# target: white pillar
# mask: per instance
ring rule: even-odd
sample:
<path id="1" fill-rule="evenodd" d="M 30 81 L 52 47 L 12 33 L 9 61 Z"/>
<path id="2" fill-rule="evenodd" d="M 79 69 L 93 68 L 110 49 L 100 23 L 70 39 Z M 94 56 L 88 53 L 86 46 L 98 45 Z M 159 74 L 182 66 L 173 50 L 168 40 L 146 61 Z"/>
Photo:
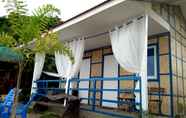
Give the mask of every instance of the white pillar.
<path id="1" fill-rule="evenodd" d="M 143 67 L 142 65 L 140 76 L 141 76 L 141 88 L 142 94 L 141 92 L 142 96 L 142 110 L 144 111 L 148 111 L 148 87 L 147 72 L 147 54 L 148 38 L 148 17 L 146 14 L 145 18 L 146 16 L 146 26 L 145 30 L 146 29 L 145 44 L 146 44 L 145 48 L 144 52 L 145 50 L 142 62 Z"/>

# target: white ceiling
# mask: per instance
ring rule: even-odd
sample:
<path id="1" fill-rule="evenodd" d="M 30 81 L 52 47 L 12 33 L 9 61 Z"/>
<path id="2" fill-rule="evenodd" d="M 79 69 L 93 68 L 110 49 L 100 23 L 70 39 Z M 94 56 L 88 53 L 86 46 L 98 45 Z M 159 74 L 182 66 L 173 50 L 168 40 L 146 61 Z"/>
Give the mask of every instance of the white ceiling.
<path id="1" fill-rule="evenodd" d="M 144 7 L 143 5 L 138 3 L 139 2 L 133 2 L 125 1 L 117 5 L 116 5 L 101 12 L 86 19 L 61 30 L 61 36 L 62 40 L 67 40 L 72 39 L 75 37 L 87 36 L 101 32 L 107 31 L 111 29 L 117 25 L 119 25 L 126 21 L 127 19 L 132 17 L 137 16 L 144 13 L 145 11 Z"/>
<path id="2" fill-rule="evenodd" d="M 85 43 L 85 49 L 88 50 L 89 50 L 97 48 L 106 46 L 111 45 L 110 41 L 109 36 L 108 34 L 104 34 L 104 35 L 97 36 L 86 40 Z M 167 30 L 159 25 L 159 24 L 150 18 L 149 20 L 149 24 L 147 25 L 149 25 L 148 34 L 149 36 L 159 33 L 167 32 Z"/>

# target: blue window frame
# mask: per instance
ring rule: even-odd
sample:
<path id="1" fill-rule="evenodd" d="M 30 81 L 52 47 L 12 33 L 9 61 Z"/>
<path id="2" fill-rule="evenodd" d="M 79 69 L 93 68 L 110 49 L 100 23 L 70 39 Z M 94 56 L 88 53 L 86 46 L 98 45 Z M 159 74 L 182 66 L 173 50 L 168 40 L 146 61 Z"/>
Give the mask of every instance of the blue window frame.
<path id="1" fill-rule="evenodd" d="M 157 46 L 155 45 L 150 45 L 152 46 L 148 46 L 148 52 L 147 56 L 148 54 L 147 63 L 147 72 L 148 78 L 149 80 L 153 80 L 157 79 Z"/>

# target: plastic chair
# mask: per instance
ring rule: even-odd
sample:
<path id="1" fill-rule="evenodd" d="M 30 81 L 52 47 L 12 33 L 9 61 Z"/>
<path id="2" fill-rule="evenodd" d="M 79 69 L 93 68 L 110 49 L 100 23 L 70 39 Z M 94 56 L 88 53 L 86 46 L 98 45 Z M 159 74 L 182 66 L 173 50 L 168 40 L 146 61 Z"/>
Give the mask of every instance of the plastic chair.
<path id="1" fill-rule="evenodd" d="M 35 98 L 35 94 L 33 94 L 30 99 L 27 103 L 28 104 L 23 105 L 25 104 L 19 104 L 16 109 L 16 116 L 21 116 L 21 118 L 27 118 L 27 111 L 29 106 L 34 99 Z M 10 111 L 5 111 L 1 113 L 2 118 L 9 118 L 10 116 Z"/>
<path id="2" fill-rule="evenodd" d="M 0 104 L 0 109 L 1 117 L 3 118 L 5 117 L 2 117 L 2 112 L 6 111 L 6 112 L 10 113 L 11 111 L 12 106 L 14 101 L 14 97 L 15 93 L 13 89 L 11 89 L 5 98 L 3 102 L 3 103 Z"/>
<path id="3" fill-rule="evenodd" d="M 29 106 L 32 102 L 33 100 L 34 102 L 36 94 L 32 94 L 30 100 L 26 103 L 28 104 L 22 105 L 24 104 L 19 104 L 16 110 L 16 116 L 21 116 L 21 118 L 27 118 L 27 113 Z"/>

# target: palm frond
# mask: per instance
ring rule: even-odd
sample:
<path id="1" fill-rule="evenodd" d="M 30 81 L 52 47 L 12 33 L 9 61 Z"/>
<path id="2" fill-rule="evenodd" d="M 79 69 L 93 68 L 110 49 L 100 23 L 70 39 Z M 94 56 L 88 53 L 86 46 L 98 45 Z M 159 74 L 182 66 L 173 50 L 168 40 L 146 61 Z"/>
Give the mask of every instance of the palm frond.
<path id="1" fill-rule="evenodd" d="M 14 12 L 15 14 L 19 14 L 21 16 L 26 15 L 26 14 L 28 10 L 26 7 L 27 7 L 26 3 L 24 1 L 20 0 L 11 0 L 9 1 L 8 1 L 5 7 L 6 8 L 8 13 Z"/>
<path id="2" fill-rule="evenodd" d="M 65 55 L 67 55 L 73 62 L 73 56 L 71 50 L 58 40 L 58 34 L 56 33 L 49 33 L 49 30 L 48 30 L 50 22 L 56 22 L 59 20 L 53 20 L 60 14 L 60 10 L 58 9 L 54 6 L 50 4 L 47 4 L 40 7 L 34 11 L 32 16 L 26 16 L 27 11 L 25 3 L 21 0 L 12 0 L 7 6 L 9 13 L 8 17 L 11 27 L 12 32 L 10 33 L 13 35 L 9 36 L 9 35 L 4 33 L 0 34 L 0 43 L 2 44 L 6 44 L 7 46 L 20 45 L 26 45 L 26 46 L 20 49 L 19 50 L 19 51 L 24 53 L 25 54 L 31 54 L 28 52 L 44 52 L 48 54 L 54 54 L 55 51 L 59 51 Z M 37 39 L 34 45 L 34 47 L 31 51 L 27 48 L 26 47 L 28 43 L 29 42 L 33 40 L 33 39 Z M 42 37 L 43 32 L 44 33 L 45 33 L 44 37 Z M 16 37 L 15 41 L 13 40 L 14 38 L 12 37 Z M 6 42 L 9 41 L 9 43 Z"/>
<path id="3" fill-rule="evenodd" d="M 54 17 L 60 14 L 60 10 L 53 5 L 51 4 L 47 4 L 45 5 L 44 5 L 40 7 L 39 8 L 34 10 L 33 14 L 34 16 L 43 17 Z"/>
<path id="4" fill-rule="evenodd" d="M 11 0 L 6 4 L 7 12 L 9 13 L 8 16 L 9 24 L 10 22 L 13 36 L 17 37 L 18 40 L 20 37 L 20 32 L 22 32 L 24 24 L 28 24 L 28 18 L 26 17 L 28 9 L 27 11 L 26 6 L 26 5 L 24 1 L 20 0 Z"/>
<path id="5" fill-rule="evenodd" d="M 7 33 L 2 32 L 1 34 L 0 32 L 0 45 L 6 46 L 7 47 L 11 47 L 16 45 L 16 41 L 12 36 Z"/>
<path id="6" fill-rule="evenodd" d="M 34 9 L 33 16 L 34 18 L 35 16 L 35 20 L 38 22 L 39 22 L 40 31 L 43 31 L 48 30 L 48 26 L 50 21 L 51 21 L 51 18 L 55 18 L 56 17 L 60 14 L 60 10 L 54 6 L 50 4 L 45 4 L 47 5 L 44 5 L 35 10 Z"/>
<path id="7" fill-rule="evenodd" d="M 58 39 L 58 35 L 59 36 L 57 33 L 46 33 L 44 37 L 41 38 L 43 39 L 36 40 L 35 47 L 33 49 L 34 52 L 44 52 L 48 54 L 52 54 L 50 55 L 54 54 L 54 52 L 58 51 L 63 54 L 69 57 L 72 62 L 74 62 L 74 58 L 71 50 L 62 42 Z"/>

